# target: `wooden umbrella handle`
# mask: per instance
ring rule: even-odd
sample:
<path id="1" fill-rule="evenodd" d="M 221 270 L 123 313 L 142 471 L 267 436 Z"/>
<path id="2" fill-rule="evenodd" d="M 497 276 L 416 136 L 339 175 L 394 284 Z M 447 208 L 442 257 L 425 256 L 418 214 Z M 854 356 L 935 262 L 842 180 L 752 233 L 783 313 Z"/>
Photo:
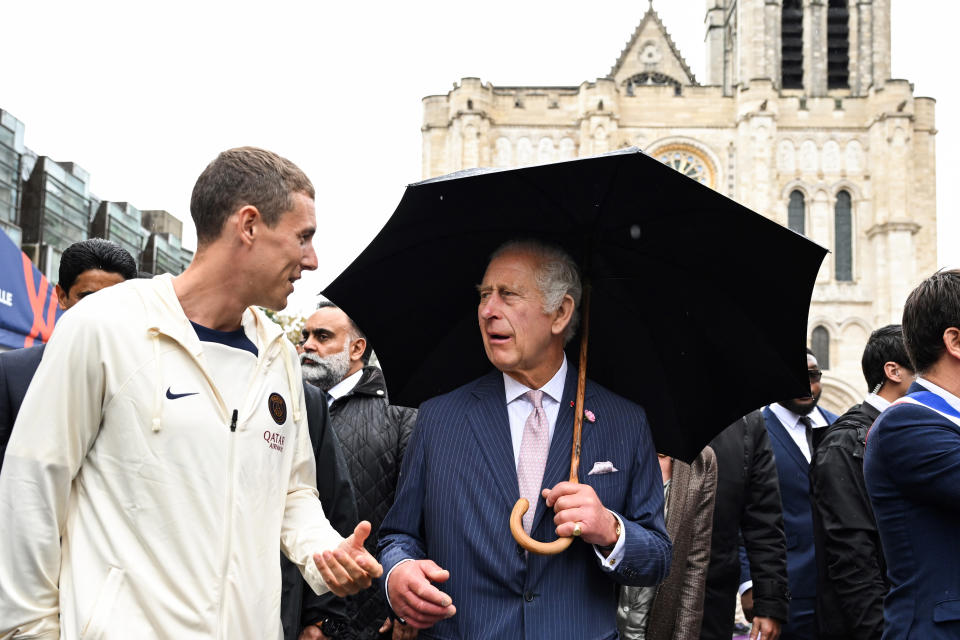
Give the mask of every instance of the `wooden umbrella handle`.
<path id="1" fill-rule="evenodd" d="M 578 483 L 578 472 L 580 461 L 582 427 L 584 415 L 584 397 L 586 374 L 588 339 L 589 331 L 590 285 L 586 282 L 583 292 L 583 315 L 581 345 L 579 361 L 577 393 L 575 403 L 575 413 L 569 482 Z M 519 545 L 528 551 L 543 555 L 554 555 L 566 550 L 573 541 L 573 537 L 562 537 L 550 543 L 546 543 L 535 540 L 526 533 L 522 524 L 522 518 L 529 508 L 529 500 L 521 497 L 514 505 L 510 518 L 510 527 L 512 535 Z"/>

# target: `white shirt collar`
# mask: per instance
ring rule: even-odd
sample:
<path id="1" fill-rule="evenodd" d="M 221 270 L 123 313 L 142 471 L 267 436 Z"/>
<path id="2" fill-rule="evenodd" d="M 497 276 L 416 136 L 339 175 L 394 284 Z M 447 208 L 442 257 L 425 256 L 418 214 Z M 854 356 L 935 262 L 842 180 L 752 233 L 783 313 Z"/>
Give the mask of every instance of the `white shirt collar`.
<path id="1" fill-rule="evenodd" d="M 877 394 L 871 393 L 863 401 L 882 413 L 891 403 Z"/>
<path id="2" fill-rule="evenodd" d="M 565 354 L 563 360 L 559 369 L 555 374 L 541 389 L 545 394 L 558 403 L 561 401 L 565 384 L 568 366 Z M 520 397 L 531 389 L 504 373 L 503 376 L 506 401 L 508 404 Z"/>
<path id="3" fill-rule="evenodd" d="M 786 428 L 791 429 L 796 428 L 802 416 L 790 410 L 778 403 L 774 403 L 768 406 L 774 414 Z M 829 426 L 829 424 L 821 412 L 815 407 L 811 413 L 806 415 L 811 419 L 813 428 L 819 428 Z"/>
<path id="4" fill-rule="evenodd" d="M 926 379 L 918 376 L 915 381 L 920 384 L 932 392 L 941 397 L 956 410 L 960 413 L 960 398 L 939 386 Z"/>
<path id="5" fill-rule="evenodd" d="M 363 372 L 362 367 L 361 369 L 343 379 L 327 392 L 329 396 L 328 404 L 333 402 L 334 400 L 346 395 L 352 391 L 359 382 Z"/>

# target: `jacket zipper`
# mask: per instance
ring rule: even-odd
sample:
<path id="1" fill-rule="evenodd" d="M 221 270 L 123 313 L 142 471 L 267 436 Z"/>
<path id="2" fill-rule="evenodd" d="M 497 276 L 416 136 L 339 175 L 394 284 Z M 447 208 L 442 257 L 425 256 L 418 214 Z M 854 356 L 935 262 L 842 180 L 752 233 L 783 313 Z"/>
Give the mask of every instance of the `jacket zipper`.
<path id="1" fill-rule="evenodd" d="M 226 628 L 226 595 L 231 554 L 232 538 L 232 523 L 234 491 L 234 471 L 235 443 L 236 437 L 230 437 L 228 449 L 227 484 L 227 496 L 225 508 L 225 517 L 224 521 L 225 529 L 224 554 L 221 572 L 220 620 L 218 636 L 223 639 Z M 235 433 L 238 419 L 238 409 L 233 409 L 229 427 L 231 434 Z"/>

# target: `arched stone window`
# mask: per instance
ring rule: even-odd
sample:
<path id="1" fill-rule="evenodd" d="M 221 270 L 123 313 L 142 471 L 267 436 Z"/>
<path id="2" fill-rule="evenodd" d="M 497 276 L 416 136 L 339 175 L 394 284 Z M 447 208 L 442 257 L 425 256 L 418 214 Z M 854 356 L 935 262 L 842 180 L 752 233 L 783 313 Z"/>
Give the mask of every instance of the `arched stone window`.
<path id="1" fill-rule="evenodd" d="M 781 75 L 781 84 L 783 89 L 803 89 L 803 15 L 802 0 L 783 0 L 781 20 L 781 58 L 782 62 Z"/>
<path id="2" fill-rule="evenodd" d="M 821 370 L 826 370 L 830 368 L 829 357 L 829 345 L 830 341 L 829 332 L 824 326 L 818 326 L 813 329 L 811 339 L 811 350 L 813 351 Z"/>
<path id="3" fill-rule="evenodd" d="M 829 0 L 827 24 L 828 72 L 828 89 L 843 88 L 848 88 L 849 64 L 849 10 L 847 4 L 848 0 Z"/>
<path id="4" fill-rule="evenodd" d="M 852 222 L 851 197 L 848 191 L 840 191 L 837 195 L 835 207 L 835 279 L 839 281 L 853 281 L 852 264 Z"/>
<path id="5" fill-rule="evenodd" d="M 800 234 L 805 234 L 805 199 L 803 194 L 800 190 L 795 190 L 790 193 L 788 208 L 788 228 Z"/>

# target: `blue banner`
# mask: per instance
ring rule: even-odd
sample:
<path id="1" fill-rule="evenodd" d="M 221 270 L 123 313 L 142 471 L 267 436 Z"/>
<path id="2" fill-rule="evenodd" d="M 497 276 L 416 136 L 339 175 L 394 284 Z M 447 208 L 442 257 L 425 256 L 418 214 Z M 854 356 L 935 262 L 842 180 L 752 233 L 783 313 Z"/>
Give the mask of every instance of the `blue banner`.
<path id="1" fill-rule="evenodd" d="M 5 232 L 0 229 L 0 345 L 12 348 L 27 347 L 47 342 L 57 320 L 63 312 L 59 307 L 54 288 Z"/>

